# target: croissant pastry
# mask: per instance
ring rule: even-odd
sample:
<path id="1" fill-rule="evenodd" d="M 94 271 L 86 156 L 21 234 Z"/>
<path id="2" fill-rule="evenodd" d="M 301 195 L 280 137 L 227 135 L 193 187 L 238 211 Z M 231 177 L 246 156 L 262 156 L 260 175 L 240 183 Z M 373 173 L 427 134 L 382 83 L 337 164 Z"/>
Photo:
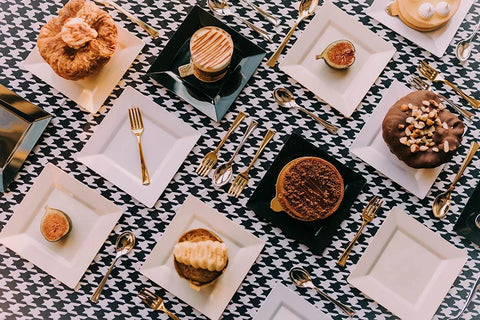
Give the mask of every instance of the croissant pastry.
<path id="1" fill-rule="evenodd" d="M 58 17 L 54 17 L 41 28 L 37 43 L 42 58 L 49 64 L 56 74 L 68 80 L 80 80 L 99 71 L 110 59 L 114 53 L 117 46 L 118 35 L 116 26 L 111 16 L 99 8 L 92 2 L 85 0 L 71 0 L 58 12 Z"/>

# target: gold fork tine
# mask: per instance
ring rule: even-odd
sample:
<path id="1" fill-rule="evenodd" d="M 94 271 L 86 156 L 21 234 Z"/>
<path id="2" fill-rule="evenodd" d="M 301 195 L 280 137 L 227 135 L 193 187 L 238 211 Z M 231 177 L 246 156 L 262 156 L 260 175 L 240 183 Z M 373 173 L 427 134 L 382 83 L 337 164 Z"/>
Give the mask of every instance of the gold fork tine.
<path id="1" fill-rule="evenodd" d="M 345 265 L 349 255 L 367 223 L 373 220 L 377 211 L 380 207 L 383 202 L 384 201 L 376 196 L 373 196 L 366 206 L 362 212 L 362 222 L 361 226 L 359 230 L 354 237 L 349 243 L 347 247 L 341 255 L 337 263 L 339 265 L 343 267 Z"/>
<path id="2" fill-rule="evenodd" d="M 144 127 L 143 122 L 143 118 L 140 112 L 139 108 L 135 108 L 137 118 L 138 126 L 140 127 Z"/>
<path id="3" fill-rule="evenodd" d="M 134 124 L 133 113 L 131 109 L 128 110 L 129 119 L 131 130 L 134 130 L 135 126 L 134 128 Z"/>

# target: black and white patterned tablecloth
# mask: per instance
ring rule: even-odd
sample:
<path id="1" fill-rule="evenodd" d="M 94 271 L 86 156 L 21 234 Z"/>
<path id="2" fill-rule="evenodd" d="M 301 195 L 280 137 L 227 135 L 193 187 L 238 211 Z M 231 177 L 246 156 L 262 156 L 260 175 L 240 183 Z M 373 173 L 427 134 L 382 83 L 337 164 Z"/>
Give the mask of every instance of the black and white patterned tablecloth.
<path id="1" fill-rule="evenodd" d="M 0 246 L 0 319 L 167 319 L 167 315 L 147 309 L 137 296 L 140 287 L 148 287 L 165 297 L 167 306 L 182 319 L 205 319 L 202 315 L 137 272 L 180 206 L 190 193 L 210 205 L 266 242 L 265 248 L 224 312 L 224 319 L 251 319 L 277 280 L 289 286 L 288 271 L 295 264 L 303 265 L 316 277 L 325 291 L 342 302 L 356 308 L 358 319 L 396 319 L 391 313 L 347 284 L 346 278 L 392 207 L 399 206 L 420 222 L 456 246 L 468 252 L 469 260 L 437 311 L 435 319 L 448 319 L 461 308 L 480 269 L 480 249 L 452 231 L 454 223 L 479 180 L 480 157 L 476 156 L 454 193 L 451 214 L 443 221 L 432 218 L 430 208 L 435 194 L 446 188 L 456 172 L 471 141 L 480 137 L 480 126 L 477 119 L 470 125 L 459 152 L 443 171 L 424 200 L 420 200 L 348 153 L 349 147 L 385 91 L 395 78 L 403 82 L 407 74 L 414 73 L 420 60 L 425 59 L 453 78 L 458 85 L 480 98 L 480 45 L 476 44 L 472 58 L 466 66 L 460 66 L 454 55 L 454 47 L 450 45 L 444 57 L 439 59 L 370 18 L 364 12 L 372 0 L 347 1 L 332 1 L 382 38 L 393 43 L 398 51 L 366 96 L 358 110 L 348 120 L 318 102 L 312 93 L 278 70 L 273 70 L 262 64 L 221 123 L 214 122 L 161 87 L 155 86 L 145 74 L 152 62 L 182 21 L 195 0 L 134 0 L 118 2 L 142 17 L 160 30 L 160 37 L 153 41 L 138 27 L 113 10 L 109 10 L 115 20 L 146 42 L 146 46 L 104 104 L 105 108 L 96 116 L 81 111 L 76 104 L 19 66 L 33 48 L 40 28 L 66 1 L 16 0 L 0 0 L 0 83 L 53 114 L 54 118 L 7 193 L 0 197 L 0 230 L 4 226 L 47 162 L 51 162 L 125 209 L 125 212 L 83 277 L 78 291 L 71 290 L 4 246 Z M 282 141 L 294 130 L 337 157 L 340 161 L 367 177 L 367 184 L 351 209 L 349 218 L 345 220 L 322 256 L 313 255 L 306 247 L 284 236 L 280 230 L 257 218 L 244 204 L 282 146 Z M 200 139 L 153 209 L 147 208 L 83 165 L 74 160 L 73 155 L 81 150 L 123 89 L 129 84 L 203 133 Z M 209 180 L 196 175 L 194 171 L 201 158 L 215 144 L 240 110 L 259 120 L 261 127 L 247 143 L 238 163 L 247 164 L 266 128 L 273 128 L 279 133 L 251 172 L 252 178 L 248 188 L 238 200 L 214 189 Z M 229 18 L 225 19 L 230 25 L 263 47 L 273 51 L 296 17 L 297 0 L 256 0 L 260 5 L 283 19 L 282 27 L 275 29 L 252 11 L 239 9 L 240 13 L 268 30 L 276 32 L 275 44 L 266 43 L 248 29 Z M 341 128 L 338 135 L 331 135 L 312 121 L 295 113 L 284 113 L 271 99 L 271 90 L 281 85 L 291 88 L 305 107 L 315 109 Z M 356 245 L 345 270 L 337 267 L 335 261 L 361 223 L 360 213 L 367 200 L 376 193 L 385 199 L 383 209 Z M 137 235 L 138 243 L 131 255 L 117 264 L 108 281 L 100 301 L 94 305 L 89 299 L 113 259 L 115 238 L 124 230 L 131 230 Z M 340 311 L 314 293 L 296 291 L 310 302 L 336 319 L 346 319 Z M 480 3 L 476 2 L 469 12 L 452 42 L 467 36 L 480 15 Z M 471 304 L 465 319 L 480 319 L 480 298 Z M 229 142 L 221 155 L 225 158 L 234 151 L 234 144 Z M 287 50 L 306 26 L 303 22 L 290 43 Z M 465 106 L 465 102 L 448 92 L 452 98 Z M 238 142 L 240 138 L 237 132 L 232 140 Z M 237 5 L 239 0 L 231 0 L 231 5 Z"/>

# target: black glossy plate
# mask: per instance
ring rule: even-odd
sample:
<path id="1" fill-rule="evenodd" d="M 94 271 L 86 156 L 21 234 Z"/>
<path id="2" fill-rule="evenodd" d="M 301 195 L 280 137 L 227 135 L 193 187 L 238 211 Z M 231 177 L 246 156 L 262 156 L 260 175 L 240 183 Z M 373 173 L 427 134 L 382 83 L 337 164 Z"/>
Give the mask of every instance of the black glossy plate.
<path id="1" fill-rule="evenodd" d="M 455 224 L 454 229 L 457 233 L 477 244 L 480 245 L 480 228 L 476 226 L 475 221 L 476 216 L 480 215 L 480 182 L 476 187 L 472 195 L 468 201 L 460 216 Z"/>
<path id="2" fill-rule="evenodd" d="M 299 135 L 294 133 L 289 138 L 276 158 L 253 194 L 247 203 L 247 207 L 251 209 L 260 217 L 269 221 L 283 230 L 286 235 L 306 245 L 316 254 L 321 255 L 323 251 L 330 243 L 332 237 L 341 223 L 347 215 L 351 206 L 367 181 L 362 176 L 339 162 L 332 156 L 312 144 Z M 343 178 L 345 188 L 344 197 L 337 211 L 326 219 L 312 222 L 305 222 L 294 219 L 284 212 L 274 212 L 270 207 L 270 202 L 275 196 L 276 192 L 275 187 L 278 176 L 283 167 L 292 160 L 305 156 L 314 156 L 327 160 L 335 166 Z"/>
<path id="3" fill-rule="evenodd" d="M 188 14 L 184 21 L 169 41 L 148 71 L 147 74 L 152 78 L 205 114 L 216 121 L 221 120 L 256 70 L 265 55 L 265 51 L 198 6 L 194 6 Z M 223 29 L 231 35 L 234 45 L 234 50 L 230 66 L 225 76 L 217 82 L 211 83 L 201 82 L 192 75 L 181 79 L 178 72 L 178 67 L 189 63 L 190 59 L 189 42 L 193 33 L 204 26 L 215 26 Z"/>
<path id="4" fill-rule="evenodd" d="M 7 187 L 13 180 L 15 176 L 20 169 L 28 155 L 42 134 L 51 119 L 51 115 L 40 108 L 32 104 L 0 84 L 0 185 L 0 192 L 4 192 Z"/>

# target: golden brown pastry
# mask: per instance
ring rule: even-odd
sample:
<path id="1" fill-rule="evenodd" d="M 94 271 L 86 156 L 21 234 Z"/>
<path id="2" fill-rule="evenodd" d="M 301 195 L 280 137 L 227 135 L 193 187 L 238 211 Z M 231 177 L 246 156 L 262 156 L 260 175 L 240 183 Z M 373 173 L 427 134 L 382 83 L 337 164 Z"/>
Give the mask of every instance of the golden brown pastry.
<path id="1" fill-rule="evenodd" d="M 200 228 L 191 230 L 182 235 L 175 246 L 173 251 L 175 268 L 178 274 L 189 282 L 191 287 L 197 291 L 204 287 L 211 285 L 223 274 L 228 263 L 228 251 L 225 243 L 217 235 L 210 231 L 205 229 Z"/>
<path id="2" fill-rule="evenodd" d="M 118 35 L 116 26 L 111 16 L 99 8 L 92 2 L 84 0 L 70 0 L 59 12 L 58 17 L 54 17 L 41 28 L 37 43 L 41 56 L 52 68 L 57 75 L 69 80 L 80 80 L 99 71 L 110 59 L 113 55 L 117 46 Z"/>

